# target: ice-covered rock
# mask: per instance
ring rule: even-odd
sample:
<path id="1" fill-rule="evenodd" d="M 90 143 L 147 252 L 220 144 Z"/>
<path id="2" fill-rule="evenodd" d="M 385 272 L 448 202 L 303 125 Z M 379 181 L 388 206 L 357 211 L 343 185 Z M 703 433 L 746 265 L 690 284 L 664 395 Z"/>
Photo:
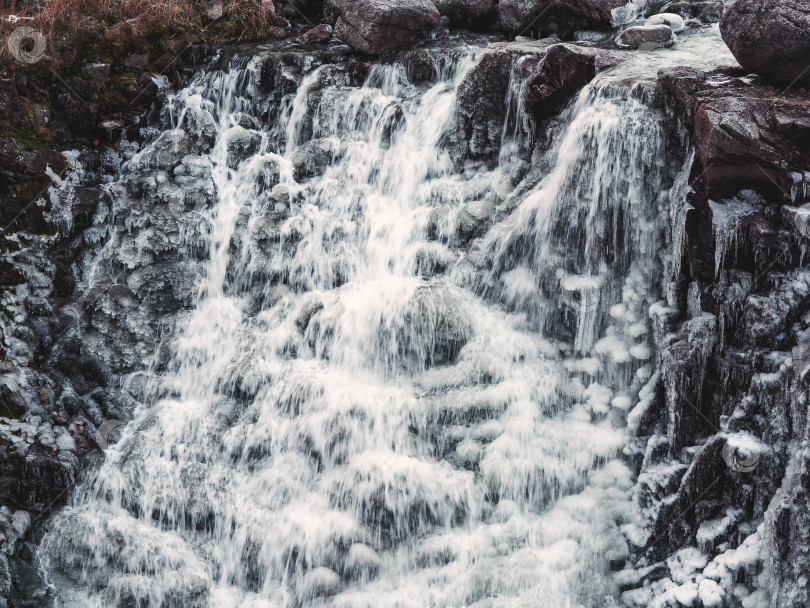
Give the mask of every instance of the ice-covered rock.
<path id="1" fill-rule="evenodd" d="M 481 55 L 476 64 L 465 76 L 458 90 L 456 100 L 456 130 L 454 137 L 457 148 L 451 151 L 455 160 L 460 163 L 468 159 L 495 162 L 500 151 L 504 125 L 509 107 L 507 101 L 509 96 L 520 97 L 522 81 L 539 62 L 545 53 L 545 46 L 537 45 L 527 48 L 518 44 L 501 44 L 489 49 Z M 509 95 L 504 95 L 504 91 L 510 91 Z"/>
<path id="2" fill-rule="evenodd" d="M 616 40 L 616 45 L 620 48 L 633 50 L 643 48 L 668 47 L 675 43 L 675 35 L 673 29 L 667 24 L 648 24 L 650 25 L 633 26 L 629 27 L 622 32 Z"/>
<path id="3" fill-rule="evenodd" d="M 551 46 L 537 68 L 528 81 L 526 91 L 527 106 L 539 122 L 559 113 L 574 97 L 579 91 L 595 77 L 598 69 L 605 69 L 621 60 L 605 52 L 594 51 L 573 45 L 561 44 Z"/>
<path id="4" fill-rule="evenodd" d="M 647 18 L 644 25 L 649 26 L 666 25 L 671 28 L 673 32 L 678 33 L 684 30 L 686 26 L 685 24 L 685 20 L 679 15 L 671 13 L 660 13 Z"/>

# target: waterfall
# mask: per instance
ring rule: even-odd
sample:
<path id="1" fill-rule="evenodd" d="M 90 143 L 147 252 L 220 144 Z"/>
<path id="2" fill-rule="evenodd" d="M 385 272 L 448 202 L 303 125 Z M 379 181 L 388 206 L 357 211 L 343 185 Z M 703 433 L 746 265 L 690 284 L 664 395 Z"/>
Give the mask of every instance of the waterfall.
<path id="1" fill-rule="evenodd" d="M 361 87 L 351 86 L 345 71 L 329 64 L 310 69 L 274 115 L 261 101 L 262 55 L 234 58 L 228 67 L 211 70 L 170 100 L 168 129 L 122 168 L 120 179 L 158 163 L 167 150 L 183 149 L 182 179 L 210 185 L 213 203 L 201 212 L 198 225 L 183 227 L 180 247 L 199 252 L 202 269 L 194 307 L 178 315 L 166 344 L 168 364 L 152 370 L 153 381 L 120 440 L 51 523 L 38 553 L 63 606 L 89 607 L 462 606 L 610 606 L 618 593 L 608 567 L 629 552 L 621 527 L 632 522 L 629 495 L 634 479 L 621 454 L 631 437 L 625 420 L 654 371 L 647 309 L 659 299 L 664 270 L 658 257 L 676 176 L 660 117 L 646 85 L 598 77 L 563 114 L 547 155 L 550 171 L 514 187 L 526 193 L 503 201 L 497 193 L 505 170 L 456 165 L 446 148 L 454 117 L 456 92 L 481 50 L 464 46 L 434 56 L 432 83 L 412 82 L 404 65 L 374 65 Z M 492 219 L 482 236 L 469 243 L 458 231 L 473 210 Z M 113 242 L 102 256 L 137 255 Z"/>

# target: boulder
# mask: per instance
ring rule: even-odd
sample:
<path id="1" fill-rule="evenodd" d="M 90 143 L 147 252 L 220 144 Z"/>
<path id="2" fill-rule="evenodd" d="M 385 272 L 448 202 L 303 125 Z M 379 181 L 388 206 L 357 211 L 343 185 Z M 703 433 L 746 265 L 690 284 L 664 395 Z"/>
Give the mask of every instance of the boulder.
<path id="1" fill-rule="evenodd" d="M 261 136 L 255 131 L 249 130 L 239 126 L 233 126 L 224 134 L 227 150 L 227 165 L 231 168 L 236 168 L 244 161 L 253 156 L 259 151 L 261 144 Z"/>
<path id="2" fill-rule="evenodd" d="M 545 47 L 513 44 L 495 44 L 483 54 L 476 65 L 466 75 L 458 90 L 456 102 L 456 145 L 451 151 L 454 160 L 460 163 L 466 160 L 482 160 L 491 164 L 496 161 L 500 150 L 505 116 L 507 111 L 506 92 L 510 86 L 513 67 L 518 67 L 521 76 L 529 76 L 545 54 Z"/>
<path id="3" fill-rule="evenodd" d="M 620 59 L 604 51 L 599 51 L 568 44 L 558 44 L 549 48 L 545 57 L 529 80 L 526 89 L 526 105 L 538 122 L 558 114 L 578 93 L 585 86 L 595 77 L 599 67 L 614 65 Z"/>
<path id="4" fill-rule="evenodd" d="M 343 144 L 336 138 L 324 138 L 309 141 L 296 149 L 291 160 L 293 165 L 294 177 L 297 181 L 310 177 L 323 175 L 327 168 L 335 161 L 342 157 L 345 150 Z"/>
<path id="5" fill-rule="evenodd" d="M 432 0 L 441 15 L 447 17 L 453 25 L 471 26 L 478 25 L 486 25 L 495 13 L 496 7 L 496 0 Z"/>
<path id="6" fill-rule="evenodd" d="M 759 84 L 754 85 L 739 77 L 744 75 L 743 70 L 720 70 L 708 73 L 694 68 L 665 68 L 658 76 L 668 102 L 695 132 L 697 143 L 698 178 L 693 185 L 707 197 L 715 199 L 732 196 L 744 189 L 756 190 L 774 200 L 789 204 L 800 205 L 807 202 L 808 189 L 804 177 L 810 152 L 810 99 L 791 90 L 784 94 L 780 88 Z"/>
<path id="7" fill-rule="evenodd" d="M 109 79 L 111 70 L 110 64 L 106 63 L 91 63 L 84 66 L 81 71 L 84 76 L 88 78 L 105 84 Z"/>
<path id="8" fill-rule="evenodd" d="M 515 58 L 511 53 L 490 52 L 483 55 L 477 64 L 465 77 L 458 89 L 456 107 L 456 117 L 460 148 L 458 155 L 459 159 L 469 158 L 477 160 L 495 158 L 499 149 L 506 107 L 504 91 L 509 87 L 511 66 Z"/>
<path id="9" fill-rule="evenodd" d="M 729 5 L 720 23 L 721 35 L 739 63 L 746 69 L 787 85 L 796 84 L 801 86 L 810 84 L 810 3 L 804 0 L 740 0 Z"/>
<path id="10" fill-rule="evenodd" d="M 519 34 L 526 30 L 536 29 L 542 31 L 562 30 L 566 31 L 611 25 L 612 10 L 626 5 L 628 0 L 501 0 L 498 7 L 500 25 L 507 33 Z"/>
<path id="11" fill-rule="evenodd" d="M 310 45 L 328 42 L 331 38 L 333 33 L 333 27 L 327 24 L 320 24 L 317 26 L 312 28 L 296 39 L 298 43 L 304 45 Z"/>
<path id="12" fill-rule="evenodd" d="M 437 9 L 430 0 L 332 0 L 332 4 L 339 15 L 335 27 L 334 33 L 340 40 L 361 52 L 373 55 L 404 49 L 427 39 L 441 28 L 443 21 Z"/>
<path id="13" fill-rule="evenodd" d="M 646 25 L 629 27 L 620 34 L 616 41 L 618 47 L 626 49 L 637 49 L 648 46 L 661 47 L 666 47 L 670 46 L 674 43 L 675 39 L 674 33 L 670 26 L 665 24 L 658 25 Z"/>

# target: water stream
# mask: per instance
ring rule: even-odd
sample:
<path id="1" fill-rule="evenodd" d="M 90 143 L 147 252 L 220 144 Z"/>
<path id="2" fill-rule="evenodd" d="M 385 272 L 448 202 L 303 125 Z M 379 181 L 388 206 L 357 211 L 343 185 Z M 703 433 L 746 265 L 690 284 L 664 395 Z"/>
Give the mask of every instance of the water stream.
<path id="1" fill-rule="evenodd" d="M 660 255 L 682 197 L 690 160 L 669 150 L 662 112 L 654 104 L 649 76 L 665 62 L 691 60 L 724 62 L 715 30 L 674 51 L 658 51 L 597 78 L 563 113 L 541 175 L 531 173 L 512 196 L 502 196 L 511 155 L 502 155 L 502 167 L 457 166 L 448 150 L 458 87 L 485 49 L 466 45 L 434 54 L 434 82 L 412 83 L 403 65 L 375 65 L 361 87 L 351 87 L 331 64 L 311 70 L 287 100 L 280 120 L 263 125 L 257 87 L 263 55 L 235 58 L 224 70 L 211 70 L 171 100 L 166 138 L 201 131 L 201 116 L 212 117 L 213 149 L 188 161 L 214 183 L 215 202 L 201 219 L 204 231 L 186 231 L 187 243 L 208 251 L 195 307 L 183 315 L 169 344 L 171 355 L 116 446 L 52 523 L 39 554 L 64 607 L 268 607 L 279 606 L 390 607 L 605 607 L 617 601 L 609 564 L 628 553 L 622 526 L 632 525 L 632 473 L 622 457 L 644 387 L 655 372 L 648 309 L 663 297 L 668 261 Z M 297 174 L 301 155 L 327 154 L 326 168 L 307 178 Z M 471 216 L 487 218 L 481 238 L 460 237 L 459 226 Z M 121 169 L 124 176 L 149 155 L 147 148 Z M 516 144 L 506 128 L 504 146 Z"/>

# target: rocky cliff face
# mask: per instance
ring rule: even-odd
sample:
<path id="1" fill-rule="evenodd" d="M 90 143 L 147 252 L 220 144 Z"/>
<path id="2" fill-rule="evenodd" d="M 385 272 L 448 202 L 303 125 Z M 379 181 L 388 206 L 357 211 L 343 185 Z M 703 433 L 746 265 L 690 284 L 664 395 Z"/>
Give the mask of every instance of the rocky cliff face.
<path id="1" fill-rule="evenodd" d="M 807 439 L 807 393 L 802 366 L 810 292 L 804 254 L 807 244 L 802 221 L 806 199 L 805 175 L 807 135 L 801 126 L 807 114 L 807 96 L 801 91 L 783 92 L 738 70 L 700 71 L 676 68 L 659 73 L 660 88 L 683 136 L 683 146 L 695 149 L 695 161 L 690 178 L 689 209 L 683 219 L 684 239 L 678 286 L 669 305 L 657 312 L 661 329 L 657 337 L 660 379 L 655 406 L 645 410 L 637 448 L 641 464 L 637 497 L 646 521 L 646 531 L 635 559 L 638 570 L 619 573 L 641 588 L 624 593 L 631 606 L 693 605 L 688 601 L 720 606 L 805 606 L 808 600 L 802 577 L 786 575 L 786 556 L 801 564 L 802 509 L 796 508 L 802 492 L 801 474 Z"/>
<path id="2" fill-rule="evenodd" d="M 105 185 L 137 148 L 152 114 L 159 111 L 161 90 L 172 82 L 181 86 L 211 52 L 201 47 L 189 48 L 167 77 L 152 79 L 148 55 L 131 55 L 112 70 L 109 64 L 89 64 L 73 75 L 63 76 L 23 69 L 7 70 L 0 81 L 0 265 L 0 411 L 0 461 L 3 529 L 0 534 L 0 597 L 11 598 L 11 606 L 39 606 L 44 594 L 28 546 L 38 524 L 66 501 L 84 466 L 92 463 L 114 428 L 103 424 L 108 420 L 126 420 L 133 406 L 132 396 L 118 388 L 114 367 L 92 352 L 82 337 L 88 330 L 75 286 L 86 278 L 87 262 L 94 257 L 108 237 L 105 217 L 112 217 Z"/>
<path id="3" fill-rule="evenodd" d="M 688 207 L 674 210 L 669 230 L 671 271 L 653 315 L 657 367 L 631 417 L 639 431 L 627 458 L 639 472 L 634 496 L 639 520 L 626 529 L 629 552 L 613 561 L 623 602 L 629 606 L 704 606 L 794 608 L 810 605 L 807 591 L 809 455 L 810 271 L 805 268 L 810 227 L 810 97 L 803 87 L 803 38 L 778 37 L 779 14 L 764 24 L 778 40 L 773 56 L 753 52 L 744 35 L 758 17 L 742 0 L 726 20 L 724 35 L 743 66 L 707 71 L 686 67 L 666 68 L 659 75 L 651 97 L 666 113 L 671 141 L 694 162 L 682 188 Z M 116 65 L 90 63 L 63 80 L 17 66 L 0 78 L 0 223 L 0 333 L 0 598 L 11 606 L 44 606 L 46 591 L 35 575 L 30 548 L 47 516 L 64 503 L 84 466 L 91 466 L 116 429 L 107 421 L 128 420 L 136 398 L 150 391 L 148 374 L 140 374 L 155 360 L 159 369 L 166 322 L 191 305 L 197 291 L 200 249 L 179 249 L 179 233 L 199 230 L 200 247 L 207 241 L 197 217 L 214 194 L 195 158 L 210 142 L 211 117 L 200 107 L 193 136 L 172 131 L 158 119 L 165 87 L 181 87 L 206 54 L 188 55 L 163 78 L 147 56 L 132 55 Z M 524 138 L 518 177 L 539 169 L 547 129 L 571 98 L 597 74 L 621 61 L 611 21 L 652 28 L 625 16 L 667 10 L 691 20 L 691 26 L 721 18 L 721 2 L 557 3 L 544 19 L 544 2 L 478 2 L 467 11 L 452 2 L 423 3 L 329 0 L 326 4 L 289 2 L 287 16 L 323 17 L 352 49 L 333 41 L 328 47 L 292 46 L 265 67 L 266 124 L 272 124 L 285 94 L 296 89 L 313 65 L 340 62 L 342 69 L 324 77 L 356 86 L 368 75 L 369 54 L 385 54 L 443 34 L 448 24 L 514 33 L 557 31 L 580 45 L 550 39 L 529 49 L 504 41 L 492 44 L 460 90 L 452 152 L 455 162 L 497 163 L 504 126 L 518 105 Z M 297 179 L 316 173 L 342 152 L 330 142 L 314 140 L 295 166 Z M 487 209 L 470 208 L 460 238 L 474 239 L 493 218 Z M 234 158 L 250 153 L 257 143 L 236 129 L 232 144 Z M 417 48 L 398 56 L 416 73 L 430 68 Z M 273 182 L 274 167 L 268 167 L 268 190 L 282 214 L 287 193 Z M 116 181 L 119 164 L 135 158 L 143 170 Z M 517 103 L 506 94 L 514 80 L 524 83 Z M 148 155 L 138 155 L 141 140 L 159 141 Z M 807 13 L 801 3 L 784 3 L 798 17 Z M 110 189 L 127 208 L 113 208 Z M 311 25 L 302 22 L 289 32 L 299 35 Z M 269 223 L 266 242 L 279 241 Z"/>

